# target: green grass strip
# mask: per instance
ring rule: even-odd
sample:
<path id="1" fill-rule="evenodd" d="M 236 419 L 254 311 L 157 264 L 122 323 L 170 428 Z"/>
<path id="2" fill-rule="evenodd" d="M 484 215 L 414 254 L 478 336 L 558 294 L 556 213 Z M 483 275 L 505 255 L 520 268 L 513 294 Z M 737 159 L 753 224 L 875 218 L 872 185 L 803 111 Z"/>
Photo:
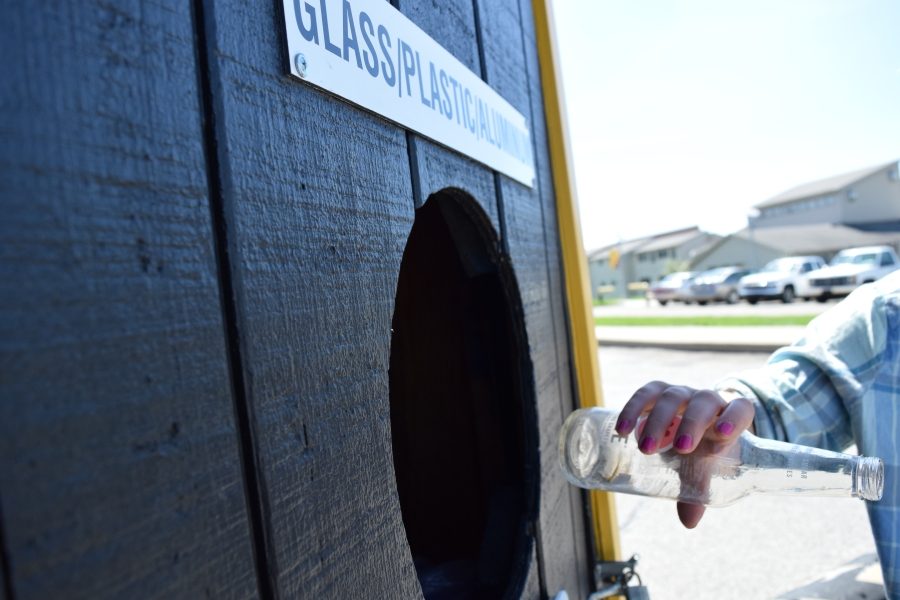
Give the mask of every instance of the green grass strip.
<path id="1" fill-rule="evenodd" d="M 601 326 L 730 326 L 804 326 L 817 315 L 745 316 L 736 316 L 621 316 L 595 317 L 595 324 Z"/>

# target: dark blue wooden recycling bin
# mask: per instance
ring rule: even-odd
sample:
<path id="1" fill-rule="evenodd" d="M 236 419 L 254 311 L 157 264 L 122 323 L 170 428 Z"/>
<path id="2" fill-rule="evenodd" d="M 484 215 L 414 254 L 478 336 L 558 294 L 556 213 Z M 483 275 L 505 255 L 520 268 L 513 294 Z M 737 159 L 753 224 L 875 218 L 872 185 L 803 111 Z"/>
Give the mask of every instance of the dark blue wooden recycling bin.
<path id="1" fill-rule="evenodd" d="M 556 435 L 563 416 L 575 406 L 559 240 L 531 0 L 398 1 L 393 5 L 523 114 L 530 130 L 536 181 L 529 187 L 395 123 L 291 76 L 282 2 L 86 0 L 54 3 L 5 2 L 0 40 L 5 67 L 0 102 L 0 550 L 3 600 L 62 598 L 546 598 L 564 587 L 572 597 L 587 597 L 592 553 L 585 497 L 564 482 L 556 465 Z"/>

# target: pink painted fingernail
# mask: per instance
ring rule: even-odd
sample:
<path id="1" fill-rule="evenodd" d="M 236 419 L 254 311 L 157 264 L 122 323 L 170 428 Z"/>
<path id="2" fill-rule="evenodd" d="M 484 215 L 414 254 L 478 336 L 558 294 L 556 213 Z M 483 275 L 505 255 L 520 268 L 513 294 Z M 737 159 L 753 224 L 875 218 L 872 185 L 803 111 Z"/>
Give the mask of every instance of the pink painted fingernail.
<path id="1" fill-rule="evenodd" d="M 723 421 L 717 425 L 717 431 L 721 434 L 726 436 L 731 434 L 734 430 L 734 424 L 727 421 Z"/>
<path id="2" fill-rule="evenodd" d="M 615 428 L 617 432 L 622 433 L 629 430 L 632 422 L 628 419 L 621 419 L 617 424 Z"/>
<path id="3" fill-rule="evenodd" d="M 649 453 L 656 449 L 657 444 L 655 439 L 651 436 L 647 436 L 642 439 L 639 447 L 641 451 Z"/>
<path id="4" fill-rule="evenodd" d="M 692 444 L 692 436 L 689 434 L 681 434 L 677 439 L 675 443 L 675 447 L 680 450 L 686 450 L 690 448 Z"/>

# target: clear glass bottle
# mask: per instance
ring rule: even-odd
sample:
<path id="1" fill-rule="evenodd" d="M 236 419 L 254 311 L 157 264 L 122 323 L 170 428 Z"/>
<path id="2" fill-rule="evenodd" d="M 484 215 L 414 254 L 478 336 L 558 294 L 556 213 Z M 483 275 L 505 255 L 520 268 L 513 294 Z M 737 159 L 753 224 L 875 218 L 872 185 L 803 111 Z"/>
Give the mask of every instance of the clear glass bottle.
<path id="1" fill-rule="evenodd" d="M 855 497 L 875 501 L 880 500 L 883 490 L 884 468 L 881 459 L 850 455 L 760 438 L 745 430 L 733 444 L 724 446 L 705 441 L 691 454 L 680 454 L 670 448 L 677 422 L 672 424 L 660 444 L 662 450 L 649 456 L 640 452 L 635 436 L 620 436 L 615 430 L 618 411 L 602 408 L 578 409 L 568 417 L 561 430 L 559 446 L 561 466 L 568 480 L 579 487 L 665 498 L 709 506 L 726 506 L 752 493 Z"/>

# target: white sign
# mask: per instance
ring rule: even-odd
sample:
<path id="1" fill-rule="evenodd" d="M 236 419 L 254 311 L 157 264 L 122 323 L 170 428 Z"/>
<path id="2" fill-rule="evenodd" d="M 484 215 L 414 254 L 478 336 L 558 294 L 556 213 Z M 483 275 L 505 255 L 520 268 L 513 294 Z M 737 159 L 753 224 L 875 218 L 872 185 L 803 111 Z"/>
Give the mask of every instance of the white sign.
<path id="1" fill-rule="evenodd" d="M 530 187 L 534 185 L 535 172 L 530 135 L 525 117 L 476 75 L 385 0 L 283 0 L 291 74 L 466 155 Z"/>

